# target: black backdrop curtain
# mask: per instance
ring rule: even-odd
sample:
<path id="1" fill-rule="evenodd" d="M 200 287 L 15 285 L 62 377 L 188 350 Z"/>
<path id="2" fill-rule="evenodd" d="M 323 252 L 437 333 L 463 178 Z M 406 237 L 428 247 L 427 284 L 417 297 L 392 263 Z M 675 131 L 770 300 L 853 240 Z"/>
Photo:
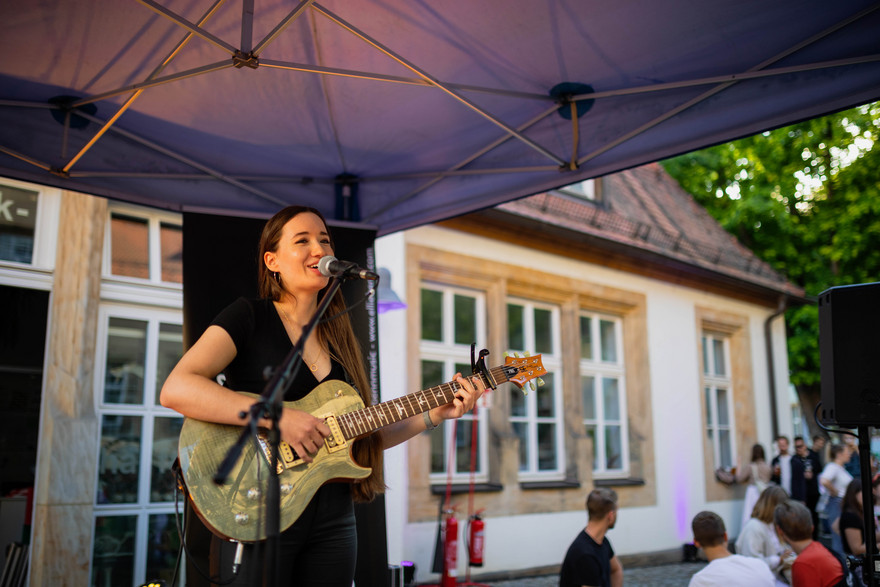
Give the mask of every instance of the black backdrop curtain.
<path id="1" fill-rule="evenodd" d="M 240 296 L 258 297 L 257 275 L 259 238 L 265 219 L 186 213 L 183 220 L 183 293 L 184 345 L 188 349 L 223 308 Z M 356 579 L 357 585 L 384 585 L 387 580 L 387 548 L 384 498 L 380 497 L 371 504 L 356 504 L 358 535 L 358 557 Z M 350 314 L 355 333 L 362 344 L 375 403 L 379 397 L 376 297 L 371 297 L 365 304 L 359 304 Z M 331 222 L 330 227 L 336 246 L 336 256 L 364 267 L 374 267 L 373 248 L 376 231 L 335 224 Z M 350 306 L 362 301 L 368 290 L 368 282 L 357 280 L 343 283 L 342 291 Z M 205 537 L 204 530 L 198 530 L 190 535 L 195 542 Z M 196 553 L 208 551 L 198 544 L 190 544 Z M 195 579 L 188 570 L 188 584 Z M 200 524 L 196 516 L 190 516 L 196 524 Z"/>

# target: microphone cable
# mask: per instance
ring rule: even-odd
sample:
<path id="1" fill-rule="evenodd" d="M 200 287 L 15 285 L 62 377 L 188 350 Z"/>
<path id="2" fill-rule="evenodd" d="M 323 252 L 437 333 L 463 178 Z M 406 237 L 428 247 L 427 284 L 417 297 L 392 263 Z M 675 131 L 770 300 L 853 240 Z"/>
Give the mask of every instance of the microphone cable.
<path id="1" fill-rule="evenodd" d="M 180 521 L 179 498 L 182 492 L 186 492 L 185 485 L 178 458 L 171 467 L 176 479 L 174 495 L 175 519 L 180 546 L 175 564 L 173 577 L 170 585 L 176 585 L 183 552 L 188 556 L 188 562 L 202 577 L 213 585 L 222 586 L 231 584 L 237 577 L 240 566 L 240 561 L 244 543 L 238 542 L 232 576 L 228 579 L 222 581 L 220 577 L 213 578 L 200 567 L 196 562 L 186 543 L 185 533 Z"/>

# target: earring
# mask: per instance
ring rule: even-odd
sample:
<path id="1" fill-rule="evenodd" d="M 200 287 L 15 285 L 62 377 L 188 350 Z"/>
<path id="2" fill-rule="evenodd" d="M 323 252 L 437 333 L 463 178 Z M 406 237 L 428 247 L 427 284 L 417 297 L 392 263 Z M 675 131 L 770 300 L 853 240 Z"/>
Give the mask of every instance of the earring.
<path id="1" fill-rule="evenodd" d="M 272 275 L 274 279 L 279 286 L 281 285 L 281 279 L 280 272 L 273 272 Z"/>

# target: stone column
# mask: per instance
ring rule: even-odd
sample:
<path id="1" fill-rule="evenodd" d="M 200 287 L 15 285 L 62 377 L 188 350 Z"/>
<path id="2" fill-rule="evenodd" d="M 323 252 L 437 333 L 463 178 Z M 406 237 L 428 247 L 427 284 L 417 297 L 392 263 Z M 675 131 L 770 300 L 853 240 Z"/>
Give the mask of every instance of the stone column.
<path id="1" fill-rule="evenodd" d="M 58 231 L 58 243 L 50 310 L 45 386 L 42 400 L 32 539 L 31 585 L 89 585 L 89 559 L 94 527 L 93 505 L 96 488 L 97 452 L 99 430 L 94 401 L 94 372 L 103 244 L 107 215 L 106 199 L 70 192 L 63 192 Z"/>

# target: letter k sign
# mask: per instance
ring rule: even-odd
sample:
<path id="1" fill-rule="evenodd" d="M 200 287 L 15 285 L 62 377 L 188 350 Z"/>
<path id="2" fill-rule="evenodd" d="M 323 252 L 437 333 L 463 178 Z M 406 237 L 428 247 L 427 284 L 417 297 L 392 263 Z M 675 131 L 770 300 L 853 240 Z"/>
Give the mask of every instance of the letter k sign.
<path id="1" fill-rule="evenodd" d="M 10 212 L 10 207 L 14 201 L 10 199 L 3 200 L 2 193 L 0 191 L 0 217 L 1 217 L 9 222 L 13 222 L 13 218 Z"/>

